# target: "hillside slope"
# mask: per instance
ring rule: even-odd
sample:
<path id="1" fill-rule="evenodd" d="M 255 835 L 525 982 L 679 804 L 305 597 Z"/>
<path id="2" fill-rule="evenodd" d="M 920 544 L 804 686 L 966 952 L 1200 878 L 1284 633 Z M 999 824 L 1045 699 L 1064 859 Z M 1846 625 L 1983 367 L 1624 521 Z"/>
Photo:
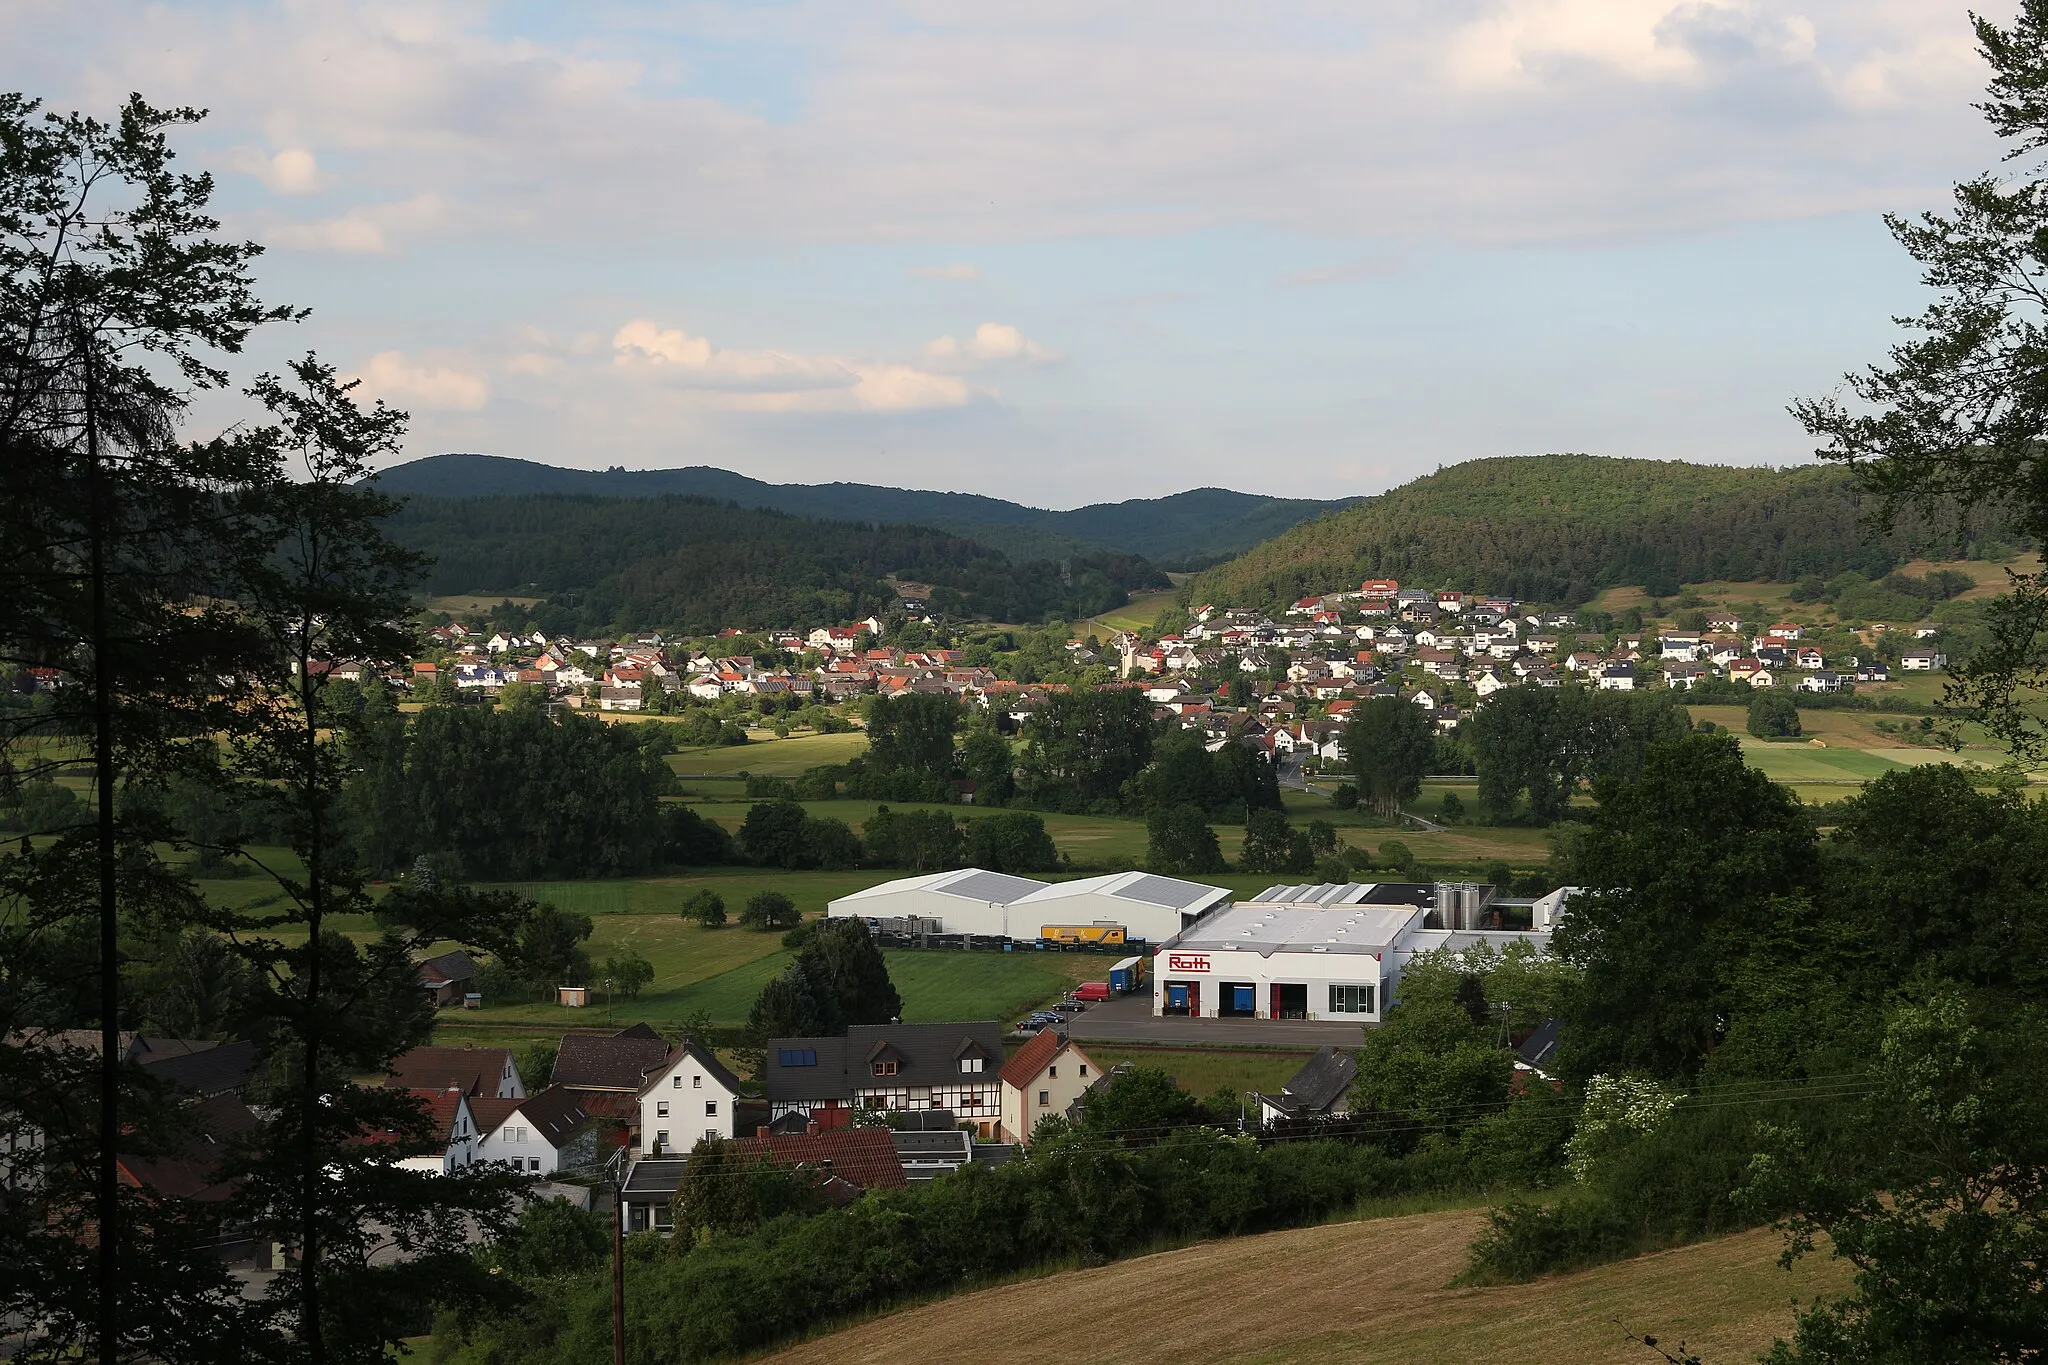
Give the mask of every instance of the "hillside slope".
<path id="1" fill-rule="evenodd" d="M 1877 575 L 1925 551 L 1954 543 L 1956 537 L 1924 528 L 1874 539 L 1863 524 L 1874 505 L 1853 486 L 1849 472 L 1835 467 L 1744 468 L 1569 454 L 1481 460 L 1457 465 L 1297 527 L 1190 581 L 1183 601 L 1276 606 L 1304 595 L 1354 587 L 1368 576 L 1414 580 L 1417 586 L 1503 593 L 1533 602 L 1582 603 L 1610 585 L 1656 585 L 1667 594 L 1678 582 L 1792 580 L 1811 573 L 1826 577 L 1853 569 Z"/>
<path id="2" fill-rule="evenodd" d="M 545 630 L 582 634 L 653 628 L 699 634 L 734 625 L 772 628 L 848 620 L 883 609 L 894 594 L 883 580 L 891 575 L 932 586 L 935 608 L 1011 621 L 1086 617 L 1125 603 L 1129 588 L 1164 587 L 1167 579 L 1140 559 L 1105 551 L 1060 561 L 1016 562 L 973 540 L 929 528 L 820 520 L 678 496 L 628 499 L 529 495 L 467 498 L 414 497 L 384 523 L 395 541 L 433 557 L 424 583 L 428 593 L 540 596 L 531 621 Z"/>
<path id="3" fill-rule="evenodd" d="M 787 1365 L 927 1365 L 937 1344 L 994 1359 L 1089 1362 L 1093 1365 L 1256 1361 L 1285 1365 L 1370 1361 L 1378 1365 L 1464 1365 L 1509 1360 L 1521 1365 L 1640 1364 L 1655 1357 L 1624 1340 L 1625 1329 L 1685 1343 L 1710 1361 L 1744 1361 L 1792 1327 L 1792 1302 L 1837 1288 L 1841 1277 L 1824 1258 L 1810 1258 L 1787 1273 L 1775 1264 L 1783 1239 L 1765 1229 L 1525 1285 L 1449 1289 L 1484 1214 L 1464 1211 L 1355 1222 L 1234 1239 L 962 1295 L 860 1324 L 769 1357 Z"/>
<path id="4" fill-rule="evenodd" d="M 1053 511 L 974 494 L 905 489 L 857 483 L 773 484 L 707 465 L 659 470 L 579 470 L 480 454 L 443 454 L 400 464 L 377 475 L 380 487 L 391 493 L 441 497 L 506 496 L 536 494 L 626 498 L 690 495 L 805 516 L 896 524 L 917 524 L 967 535 L 1020 560 L 1057 558 L 1106 548 L 1142 556 L 1169 567 L 1210 562 L 1242 551 L 1304 520 L 1349 502 L 1282 499 L 1206 487 L 1164 497 Z"/>

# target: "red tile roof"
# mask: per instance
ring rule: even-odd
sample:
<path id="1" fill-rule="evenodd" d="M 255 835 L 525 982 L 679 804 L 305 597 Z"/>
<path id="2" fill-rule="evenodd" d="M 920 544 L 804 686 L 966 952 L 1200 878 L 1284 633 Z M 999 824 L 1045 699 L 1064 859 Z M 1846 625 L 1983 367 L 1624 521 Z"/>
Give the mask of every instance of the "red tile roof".
<path id="1" fill-rule="evenodd" d="M 1013 1054 L 1001 1069 L 1000 1076 L 1003 1083 L 1020 1088 L 1029 1084 L 1055 1059 L 1068 1044 L 1067 1038 L 1056 1029 L 1044 1029 L 1036 1034 Z"/>
<path id="2" fill-rule="evenodd" d="M 891 1131 L 878 1128 L 845 1128 L 823 1133 L 737 1139 L 732 1144 L 732 1153 L 747 1163 L 764 1156 L 774 1165 L 785 1167 L 808 1165 L 824 1171 L 828 1162 L 831 1176 L 863 1188 L 904 1188 L 907 1184 Z"/>

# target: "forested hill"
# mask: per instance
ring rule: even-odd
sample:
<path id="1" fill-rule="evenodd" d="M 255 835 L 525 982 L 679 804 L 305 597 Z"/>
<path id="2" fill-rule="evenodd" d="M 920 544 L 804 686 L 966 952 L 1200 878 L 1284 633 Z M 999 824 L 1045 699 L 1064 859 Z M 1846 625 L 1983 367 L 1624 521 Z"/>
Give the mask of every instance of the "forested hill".
<path id="1" fill-rule="evenodd" d="M 1956 549 L 1957 535 L 1925 528 L 1875 539 L 1861 521 L 1873 504 L 1854 487 L 1848 472 L 1837 467 L 1745 468 L 1560 454 L 1483 460 L 1457 465 L 1300 526 L 1190 580 L 1183 595 L 1189 602 L 1276 606 L 1316 593 L 1356 587 L 1366 577 L 1393 577 L 1427 588 L 1454 588 L 1511 595 L 1530 602 L 1578 604 L 1610 585 L 1639 585 L 1674 593 L 1679 581 L 1784 580 L 1856 570 L 1877 575 L 1927 550 Z"/>
<path id="2" fill-rule="evenodd" d="M 408 462 L 378 474 L 379 486 L 390 493 L 459 497 L 493 495 L 558 494 L 642 498 L 681 493 L 806 516 L 928 526 L 968 536 L 1020 560 L 1053 559 L 1107 549 L 1145 557 L 1168 568 L 1207 565 L 1247 549 L 1307 519 L 1349 502 L 1284 499 L 1204 487 L 1164 497 L 1054 511 L 973 494 L 914 490 L 854 483 L 776 484 L 705 466 L 656 470 L 577 470 L 488 455 L 444 454 Z"/>
<path id="3" fill-rule="evenodd" d="M 649 628 L 704 633 L 728 626 L 771 628 L 846 621 L 883 609 L 891 597 L 885 576 L 933 585 L 933 607 L 1007 621 L 1086 617 L 1125 603 L 1130 588 L 1166 586 L 1165 577 L 1140 558 L 1108 552 L 1020 564 L 975 541 L 929 528 L 818 520 L 677 495 L 630 499 L 533 495 L 465 498 L 413 497 L 385 524 L 395 539 L 432 557 L 426 584 L 429 593 L 539 596 L 546 600 L 533 616 L 541 628 L 583 634 Z"/>

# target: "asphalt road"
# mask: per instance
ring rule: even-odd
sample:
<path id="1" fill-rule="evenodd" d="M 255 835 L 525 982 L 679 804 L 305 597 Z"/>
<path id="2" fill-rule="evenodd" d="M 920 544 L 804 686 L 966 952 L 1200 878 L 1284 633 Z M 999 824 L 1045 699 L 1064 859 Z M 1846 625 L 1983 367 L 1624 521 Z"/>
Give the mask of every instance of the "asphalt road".
<path id="1" fill-rule="evenodd" d="M 1269 1046 L 1314 1048 L 1322 1045 L 1355 1046 L 1362 1040 L 1362 1024 L 1319 1021 L 1218 1018 L 1154 1017 L 1151 1013 L 1151 997 L 1149 993 L 1116 998 L 1092 1006 L 1069 1020 L 1068 1035 L 1076 1041 L 1127 1042 L 1205 1046 Z"/>

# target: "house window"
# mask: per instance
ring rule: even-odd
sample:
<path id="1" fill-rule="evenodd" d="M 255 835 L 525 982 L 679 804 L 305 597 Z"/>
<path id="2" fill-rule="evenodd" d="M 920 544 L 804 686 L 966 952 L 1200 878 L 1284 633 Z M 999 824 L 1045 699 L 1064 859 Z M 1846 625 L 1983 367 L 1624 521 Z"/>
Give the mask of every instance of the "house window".
<path id="1" fill-rule="evenodd" d="M 1079 1064 L 1079 1077 L 1086 1078 L 1088 1074 L 1088 1068 L 1086 1064 Z"/>
<path id="2" fill-rule="evenodd" d="M 1045 1090 L 1041 1090 L 1038 1094 L 1038 1103 L 1041 1107 L 1045 1107 L 1049 1105 L 1049 1092 Z"/>
<path id="3" fill-rule="evenodd" d="M 718 1103 L 715 1101 L 707 1101 L 705 1104 L 705 1114 L 708 1116 L 716 1116 L 718 1112 Z"/>
<path id="4" fill-rule="evenodd" d="M 665 1149 L 668 1145 L 669 1133 L 665 1130 L 658 1130 L 656 1134 L 656 1141 L 658 1145 Z"/>
<path id="5" fill-rule="evenodd" d="M 816 1053 L 815 1049 L 801 1049 L 786 1048 L 778 1050 L 778 1064 L 787 1067 L 807 1067 L 817 1065 Z"/>
<path id="6" fill-rule="evenodd" d="M 878 1076 L 894 1076 L 898 1074 L 898 1063 L 892 1059 L 876 1061 L 873 1066 L 873 1075 Z"/>
<path id="7" fill-rule="evenodd" d="M 1369 1014 L 1375 1012 L 1376 987 L 1372 985 L 1330 985 L 1329 990 L 1329 1012 L 1340 1014 Z"/>
<path id="8" fill-rule="evenodd" d="M 719 1138 L 721 1135 L 718 1129 L 714 1128 L 707 1128 L 705 1131 L 705 1137 L 711 1139 Z"/>
<path id="9" fill-rule="evenodd" d="M 529 1160 L 529 1170 L 533 1172 L 538 1172 L 541 1167 L 540 1159 L 536 1157 Z"/>
<path id="10" fill-rule="evenodd" d="M 1048 1069 L 1048 1074 L 1050 1078 L 1056 1079 L 1058 1074 L 1056 1064 Z"/>
<path id="11" fill-rule="evenodd" d="M 692 1074 L 692 1089 L 701 1089 L 703 1079 L 701 1075 Z"/>
<path id="12" fill-rule="evenodd" d="M 669 1117 L 669 1103 L 665 1101 L 657 1102 L 656 1109 L 656 1113 L 657 1117 Z"/>
<path id="13" fill-rule="evenodd" d="M 672 1077 L 672 1088 L 681 1088 L 681 1079 L 680 1074 L 676 1076 Z"/>
<path id="14" fill-rule="evenodd" d="M 961 1059 L 960 1069 L 963 1074 L 973 1074 L 983 1072 L 983 1059 L 979 1057 L 967 1057 Z"/>

